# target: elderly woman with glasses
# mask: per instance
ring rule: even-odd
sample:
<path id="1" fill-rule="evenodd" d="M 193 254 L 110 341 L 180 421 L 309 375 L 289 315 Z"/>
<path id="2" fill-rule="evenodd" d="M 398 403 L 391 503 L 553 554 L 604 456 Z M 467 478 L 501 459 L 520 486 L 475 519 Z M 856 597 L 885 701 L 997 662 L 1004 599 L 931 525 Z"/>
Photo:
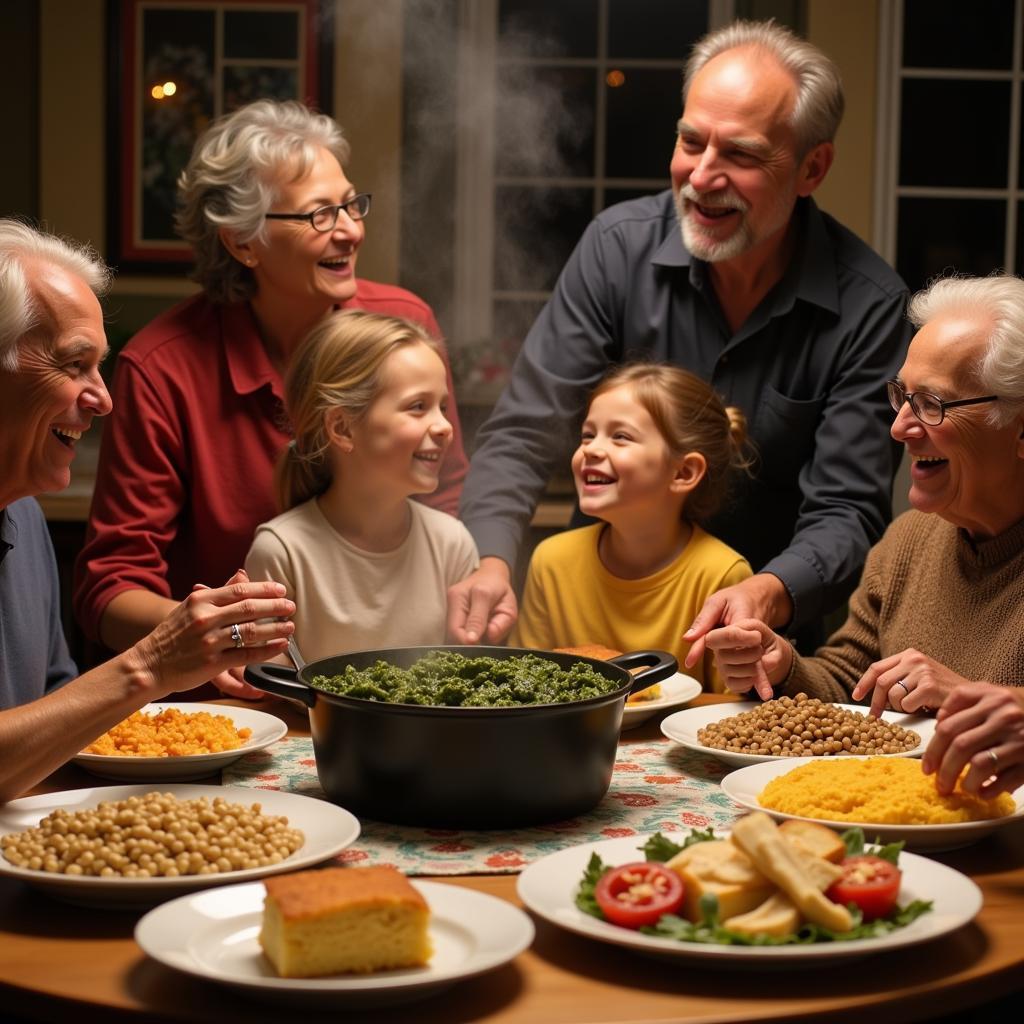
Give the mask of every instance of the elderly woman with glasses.
<path id="1" fill-rule="evenodd" d="M 896 415 L 890 431 L 910 459 L 910 511 L 897 518 L 868 556 L 861 581 L 850 601 L 848 621 L 812 656 L 802 655 L 761 621 L 748 620 L 717 630 L 707 638 L 727 688 L 736 692 L 756 691 L 763 698 L 802 691 L 828 700 L 869 700 L 875 715 L 887 707 L 908 712 L 939 708 L 956 687 L 981 679 L 1005 686 L 1024 684 L 1024 280 L 1003 276 L 938 280 L 911 300 L 908 315 L 917 330 L 897 379 L 889 383 L 889 396 Z"/>
<path id="2" fill-rule="evenodd" d="M 350 149 L 336 122 L 295 102 L 258 101 L 214 122 L 199 139 L 179 183 L 178 232 L 194 247 L 195 277 L 204 291 L 160 315 L 129 342 L 118 358 L 113 387 L 115 412 L 104 433 L 87 539 L 76 566 L 75 609 L 86 634 L 120 651 L 149 631 L 188 590 L 193 579 L 225 579 L 243 564 L 257 525 L 275 516 L 272 464 L 291 436 L 283 405 L 283 374 L 296 347 L 318 320 L 339 309 L 364 309 L 414 320 L 436 337 L 440 332 L 429 307 L 409 291 L 356 277 L 356 266 L 371 203 L 345 176 Z M 454 398 L 446 410 L 455 430 L 436 492 L 422 500 L 454 515 L 467 466 Z M 225 675 L 215 681 L 227 693 L 253 696 L 256 691 Z"/>

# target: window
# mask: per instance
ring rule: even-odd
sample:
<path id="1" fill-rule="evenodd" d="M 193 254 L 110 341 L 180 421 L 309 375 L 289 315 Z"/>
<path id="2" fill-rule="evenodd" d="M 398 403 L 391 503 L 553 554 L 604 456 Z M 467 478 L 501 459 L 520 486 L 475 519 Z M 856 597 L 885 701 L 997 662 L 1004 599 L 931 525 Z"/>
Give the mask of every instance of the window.
<path id="1" fill-rule="evenodd" d="M 887 98 L 880 113 L 880 199 L 876 213 L 876 234 L 882 254 L 893 263 L 913 291 L 935 276 L 947 271 L 984 275 L 1000 267 L 1017 273 L 1024 269 L 1024 169 L 1021 165 L 1022 0 L 974 0 L 969 5 L 953 0 L 889 0 L 882 7 L 883 37 L 889 41 L 888 53 L 882 53 L 882 95 Z"/>

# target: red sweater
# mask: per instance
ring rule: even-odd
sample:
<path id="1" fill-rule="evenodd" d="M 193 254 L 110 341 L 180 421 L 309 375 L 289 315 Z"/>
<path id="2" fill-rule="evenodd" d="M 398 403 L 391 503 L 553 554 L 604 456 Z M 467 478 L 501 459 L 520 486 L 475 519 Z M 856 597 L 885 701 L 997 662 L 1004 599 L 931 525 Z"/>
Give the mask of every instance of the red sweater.
<path id="1" fill-rule="evenodd" d="M 266 355 L 248 304 L 214 305 L 203 295 L 178 303 L 140 331 L 119 355 L 112 388 L 114 411 L 105 426 L 86 540 L 75 564 L 74 612 L 87 635 L 98 640 L 100 619 L 108 603 L 123 590 L 144 589 L 175 599 L 184 599 L 196 581 L 219 586 L 244 564 L 256 527 L 276 515 L 272 484 L 274 462 L 291 437 L 283 407 L 283 380 Z M 441 333 L 429 307 L 409 291 L 360 279 L 355 297 L 343 305 L 416 320 L 438 338 Z M 439 489 L 423 499 L 427 505 L 455 514 L 467 466 L 449 369 L 450 401 L 447 414 L 454 427 L 454 437 L 443 467 Z"/>

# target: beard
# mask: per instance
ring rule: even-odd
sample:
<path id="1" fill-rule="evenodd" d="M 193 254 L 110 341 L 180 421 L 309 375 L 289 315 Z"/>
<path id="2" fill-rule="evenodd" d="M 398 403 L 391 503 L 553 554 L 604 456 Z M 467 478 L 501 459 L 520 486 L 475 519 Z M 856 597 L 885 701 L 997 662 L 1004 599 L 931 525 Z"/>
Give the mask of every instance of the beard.
<path id="1" fill-rule="evenodd" d="M 701 194 L 687 183 L 681 187 L 675 196 L 675 203 L 683 240 L 686 247 L 697 258 L 710 263 L 730 260 L 747 251 L 756 242 L 747 217 L 749 205 L 730 188 L 723 191 Z M 689 204 L 697 204 L 706 208 L 724 208 L 735 210 L 740 216 L 739 223 L 730 235 L 724 238 L 716 238 L 694 222 L 689 213 Z"/>

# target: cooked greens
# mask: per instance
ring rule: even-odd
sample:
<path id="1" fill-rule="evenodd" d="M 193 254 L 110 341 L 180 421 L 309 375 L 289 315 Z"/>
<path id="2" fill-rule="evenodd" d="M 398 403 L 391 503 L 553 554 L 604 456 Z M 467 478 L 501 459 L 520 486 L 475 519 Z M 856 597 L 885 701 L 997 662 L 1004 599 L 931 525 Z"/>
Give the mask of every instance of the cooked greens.
<path id="1" fill-rule="evenodd" d="M 604 676 L 581 661 L 566 669 L 551 660 L 531 655 L 519 655 L 501 659 L 483 656 L 470 658 L 454 652 L 439 651 L 428 654 L 408 668 L 401 668 L 382 660 L 363 670 L 348 666 L 342 675 L 313 677 L 312 686 L 336 694 L 380 702 L 427 706 L 474 707 L 506 707 L 573 702 L 604 695 L 621 688 L 624 683 Z"/>

